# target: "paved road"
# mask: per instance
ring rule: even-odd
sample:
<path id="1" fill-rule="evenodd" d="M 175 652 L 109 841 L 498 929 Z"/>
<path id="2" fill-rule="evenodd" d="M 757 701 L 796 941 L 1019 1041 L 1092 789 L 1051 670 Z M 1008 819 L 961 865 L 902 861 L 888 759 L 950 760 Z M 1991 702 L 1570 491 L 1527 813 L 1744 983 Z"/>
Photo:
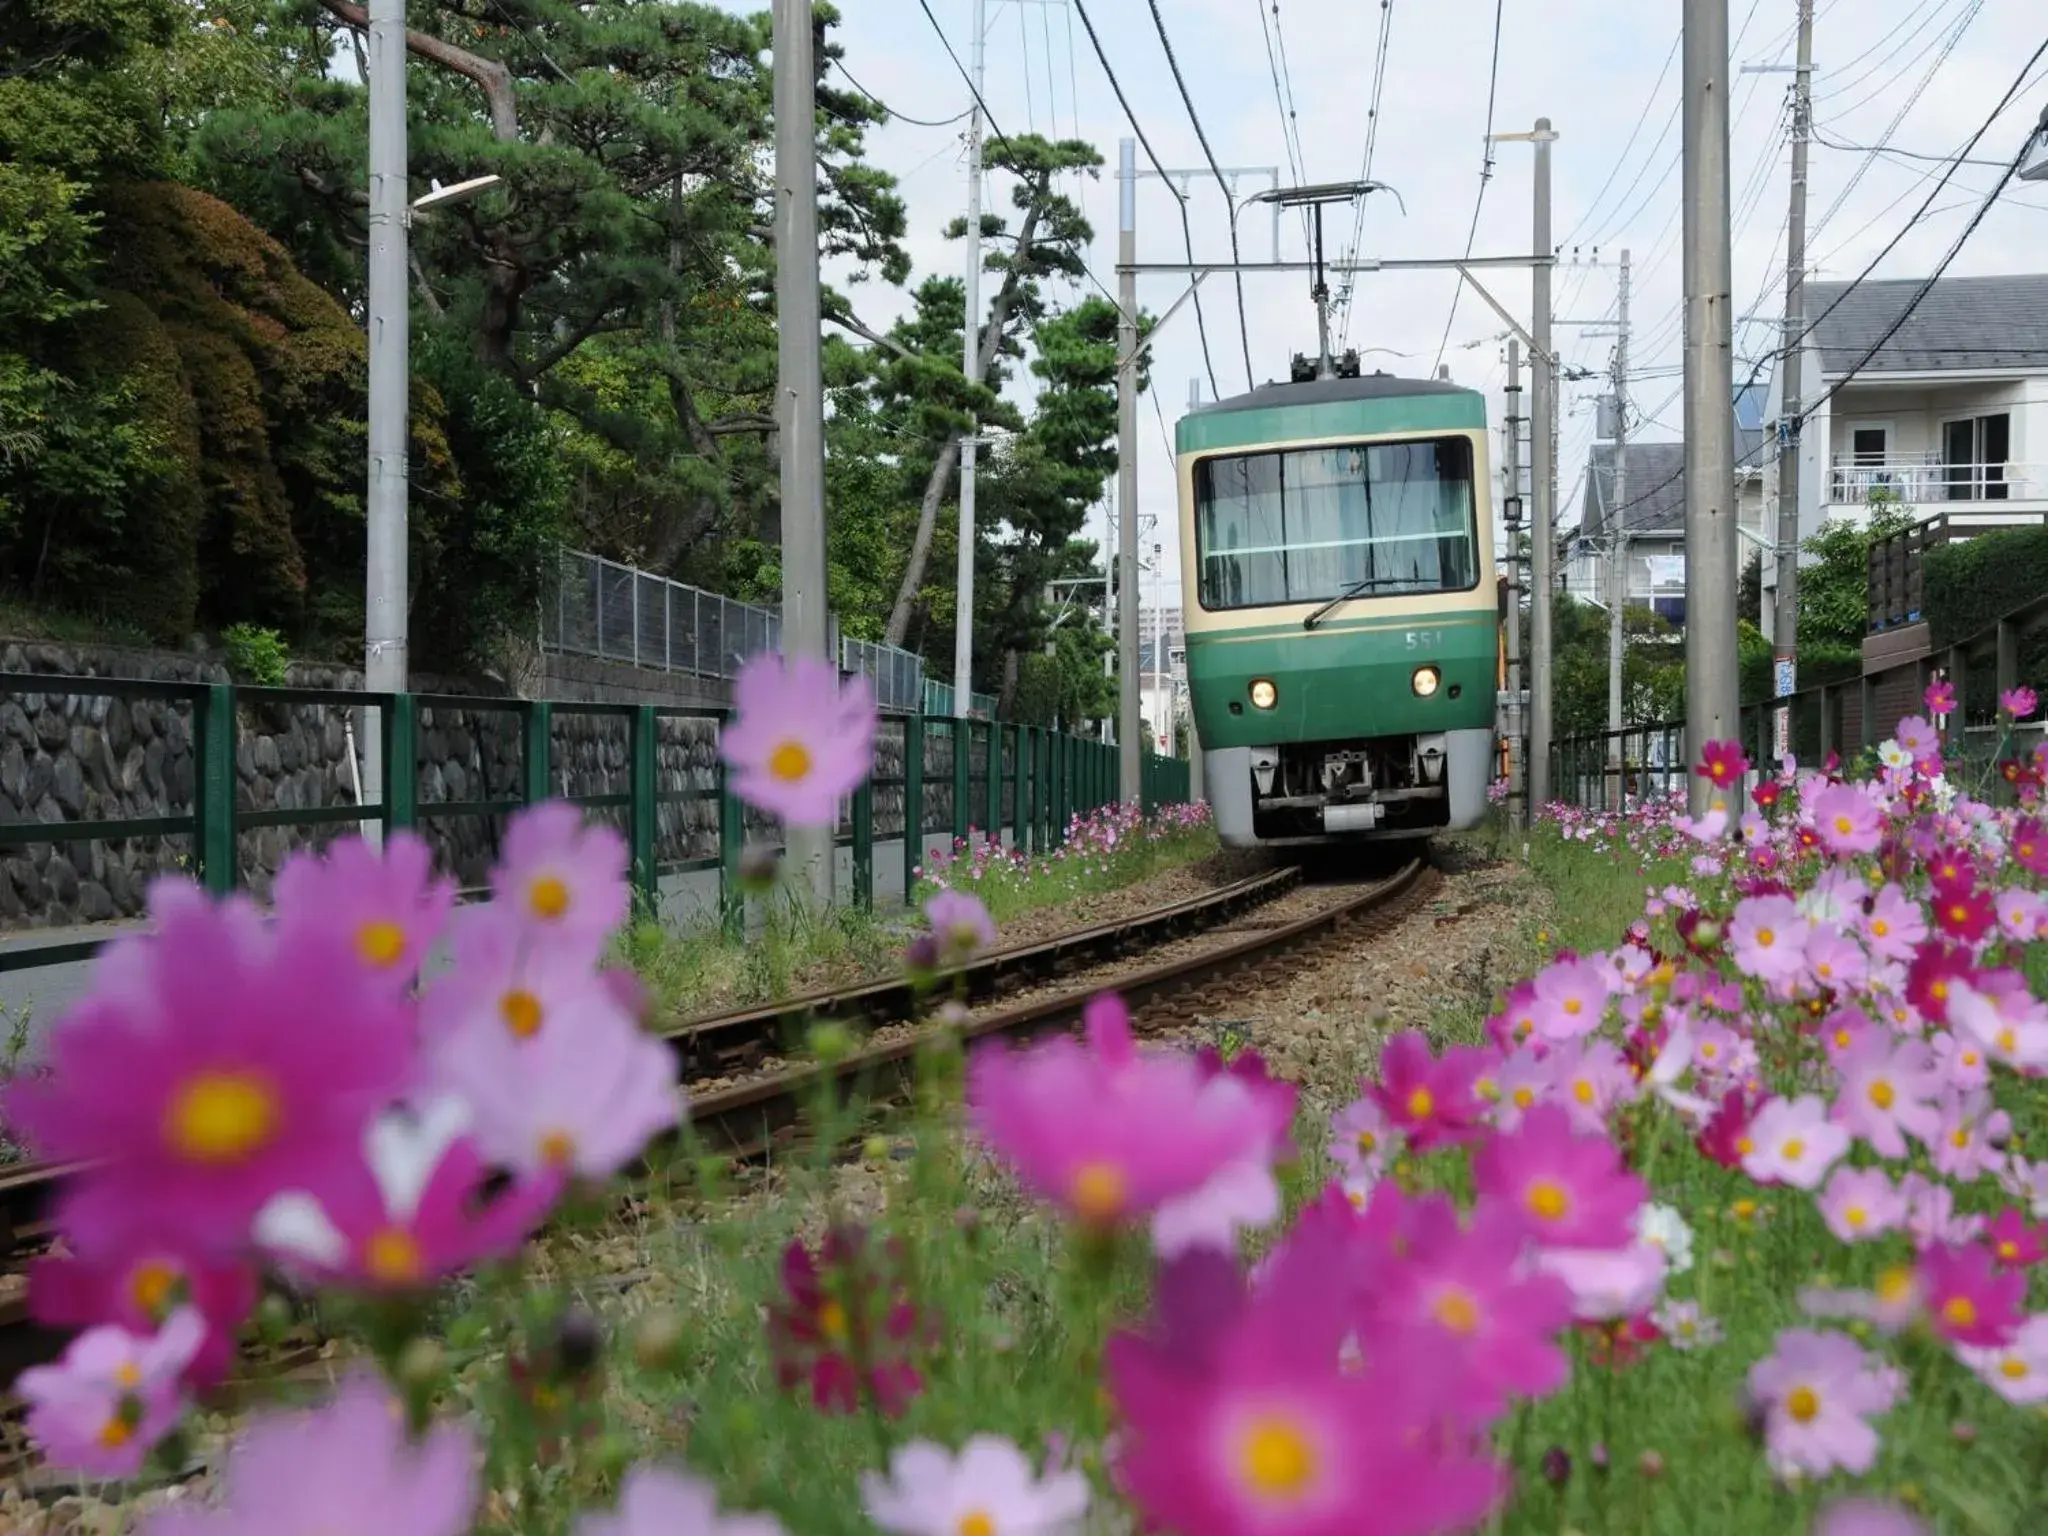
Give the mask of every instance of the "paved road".
<path id="1" fill-rule="evenodd" d="M 0 1042 L 5 1040 L 26 1012 L 28 1023 L 28 1057 L 34 1059 L 49 1024 L 80 996 L 88 979 L 88 963 L 68 963 L 0 973 Z M 718 871 L 708 870 L 669 875 L 660 882 L 663 922 L 677 929 L 716 919 L 719 888 Z M 103 939 L 145 927 L 140 920 L 51 929 L 24 930 L 0 936 L 0 947 L 11 952 L 94 938 Z M 877 909 L 900 907 L 903 901 L 902 841 L 898 839 L 874 844 Z M 837 886 L 842 891 L 850 889 L 852 876 L 851 849 L 841 848 L 838 855 Z M 927 853 L 949 849 L 950 837 L 932 836 L 926 839 Z M 750 920 L 758 926 L 758 912 Z"/>

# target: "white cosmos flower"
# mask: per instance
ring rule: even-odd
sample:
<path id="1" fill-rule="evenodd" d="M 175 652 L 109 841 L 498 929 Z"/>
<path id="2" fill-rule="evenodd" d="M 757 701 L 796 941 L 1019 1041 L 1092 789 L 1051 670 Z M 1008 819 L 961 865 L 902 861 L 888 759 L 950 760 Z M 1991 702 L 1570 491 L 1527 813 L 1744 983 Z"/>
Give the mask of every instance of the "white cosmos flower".
<path id="1" fill-rule="evenodd" d="M 1693 1233 L 1681 1215 L 1672 1207 L 1654 1202 L 1640 1207 L 1634 1220 L 1635 1233 L 1639 1239 L 1660 1249 L 1665 1255 L 1670 1275 L 1682 1274 L 1691 1268 L 1693 1261 Z"/>
<path id="2" fill-rule="evenodd" d="M 1887 739 L 1878 747 L 1878 756 L 1884 766 L 1900 770 L 1904 770 L 1910 767 L 1913 761 L 1912 756 L 1896 739 Z"/>

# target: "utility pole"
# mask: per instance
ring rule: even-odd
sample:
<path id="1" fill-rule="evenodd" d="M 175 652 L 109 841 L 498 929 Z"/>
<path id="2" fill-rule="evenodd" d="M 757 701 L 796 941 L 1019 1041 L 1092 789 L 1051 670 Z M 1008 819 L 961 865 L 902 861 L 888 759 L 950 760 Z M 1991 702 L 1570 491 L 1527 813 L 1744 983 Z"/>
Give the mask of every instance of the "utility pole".
<path id="1" fill-rule="evenodd" d="M 395 694 L 408 685 L 409 538 L 408 525 L 409 419 L 408 168 L 404 0 L 370 0 L 368 35 L 369 144 L 368 273 L 368 460 L 364 691 Z M 383 714 L 375 708 L 364 709 L 364 799 L 381 804 L 385 798 Z M 366 832 L 381 846 L 382 818 L 366 823 Z"/>
<path id="2" fill-rule="evenodd" d="M 1626 248 L 1620 254 L 1618 294 L 1618 335 L 1614 356 L 1615 434 L 1609 548 L 1609 673 L 1608 722 L 1611 765 L 1624 776 L 1619 779 L 1621 806 L 1626 807 L 1625 754 L 1622 747 L 1625 645 L 1624 618 L 1627 590 L 1627 552 L 1629 540 L 1627 527 L 1628 367 L 1630 283 L 1630 255 Z"/>
<path id="3" fill-rule="evenodd" d="M 778 369 L 776 398 L 782 537 L 782 646 L 785 657 L 828 655 L 825 506 L 815 136 L 815 80 L 813 15 L 810 0 L 774 0 L 772 16 L 773 108 L 775 131 L 775 233 Z M 820 909 L 832 902 L 834 879 L 834 828 L 785 828 L 786 854 L 803 890 Z"/>
<path id="4" fill-rule="evenodd" d="M 1739 737 L 1736 630 L 1737 528 L 1734 504 L 1731 271 L 1729 185 L 1728 0 L 1684 0 L 1682 17 L 1683 209 L 1685 340 L 1686 722 L 1687 754 L 1695 763 L 1706 742 Z M 1689 775 L 1693 813 L 1702 814 L 1712 798 L 1708 780 Z"/>
<path id="5" fill-rule="evenodd" d="M 1791 187 L 1789 210 L 1781 400 L 1779 410 L 1780 449 L 1777 482 L 1776 579 L 1774 625 L 1774 694 L 1782 700 L 1796 687 L 1799 515 L 1800 420 L 1803 354 L 1805 237 L 1808 151 L 1811 129 L 1813 0 L 1798 0 L 1798 31 L 1793 110 Z M 1789 707 L 1781 703 L 1775 711 L 1774 738 L 1780 755 L 1790 750 Z"/>
<path id="6" fill-rule="evenodd" d="M 1533 254 L 1539 261 L 1532 274 L 1533 377 L 1531 610 L 1530 625 L 1531 711 L 1527 772 L 1531 815 L 1550 799 L 1550 757 L 1553 723 L 1553 663 L 1552 612 L 1554 578 L 1558 371 L 1552 337 L 1552 269 L 1540 260 L 1551 252 L 1551 144 L 1557 138 L 1547 117 L 1535 123 Z"/>
<path id="7" fill-rule="evenodd" d="M 1119 230 L 1118 427 L 1118 525 L 1119 794 L 1126 803 L 1139 799 L 1142 769 L 1139 681 L 1137 453 L 1137 321 L 1135 215 L 1135 139 L 1125 138 L 1119 142 Z"/>
<path id="8" fill-rule="evenodd" d="M 1521 414 L 1521 350 L 1518 338 L 1507 342 L 1507 378 L 1505 387 L 1506 489 L 1503 499 L 1503 521 L 1507 550 L 1501 565 L 1505 573 L 1507 604 L 1506 640 L 1508 704 L 1508 776 L 1511 805 L 1519 805 L 1526 822 L 1526 755 L 1523 739 L 1521 625 L 1519 594 L 1519 562 L 1514 548 L 1522 522 L 1521 433 L 1526 418 Z"/>
<path id="9" fill-rule="evenodd" d="M 973 102 L 970 109 L 968 140 L 968 206 L 965 238 L 964 373 L 969 382 L 980 379 L 978 351 L 981 316 L 982 122 L 980 108 L 985 82 L 986 0 L 973 0 L 970 45 Z M 954 717 L 961 719 L 968 717 L 972 674 L 973 606 L 976 542 L 976 479 L 979 423 L 960 443 L 954 680 Z"/>

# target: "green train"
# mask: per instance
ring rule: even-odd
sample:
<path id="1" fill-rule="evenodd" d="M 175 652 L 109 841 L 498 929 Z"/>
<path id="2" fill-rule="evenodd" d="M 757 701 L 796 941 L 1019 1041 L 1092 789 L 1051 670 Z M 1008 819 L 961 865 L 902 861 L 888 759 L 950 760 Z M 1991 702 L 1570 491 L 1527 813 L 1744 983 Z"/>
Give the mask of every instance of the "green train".
<path id="1" fill-rule="evenodd" d="M 1493 547 L 1486 407 L 1481 393 L 1443 381 L 1360 374 L 1350 357 L 1344 371 L 1295 369 L 1295 378 L 1194 409 L 1178 422 L 1176 445 L 1187 675 L 1209 802 L 1223 843 L 1232 847 L 1291 846 L 1419 837 L 1472 826 L 1483 817 L 1496 764 L 1495 730 L 1501 626 Z"/>

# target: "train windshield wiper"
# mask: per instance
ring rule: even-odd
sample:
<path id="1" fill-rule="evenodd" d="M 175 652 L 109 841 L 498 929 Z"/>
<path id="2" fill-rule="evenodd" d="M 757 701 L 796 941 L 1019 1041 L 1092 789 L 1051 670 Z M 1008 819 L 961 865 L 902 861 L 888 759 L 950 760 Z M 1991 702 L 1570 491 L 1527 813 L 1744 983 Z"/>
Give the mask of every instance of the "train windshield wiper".
<path id="1" fill-rule="evenodd" d="M 1397 585 L 1409 582 L 1413 579 L 1394 576 L 1370 576 L 1352 584 L 1303 619 L 1303 630 L 1313 630 L 1327 614 L 1342 604 L 1382 585 Z"/>

